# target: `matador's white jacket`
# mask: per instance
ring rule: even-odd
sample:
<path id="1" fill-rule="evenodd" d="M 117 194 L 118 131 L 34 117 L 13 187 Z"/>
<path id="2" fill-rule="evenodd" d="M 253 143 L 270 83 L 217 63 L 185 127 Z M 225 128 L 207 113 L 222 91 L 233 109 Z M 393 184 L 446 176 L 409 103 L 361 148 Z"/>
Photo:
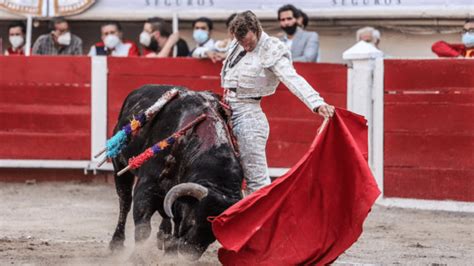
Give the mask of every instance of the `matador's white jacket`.
<path id="1" fill-rule="evenodd" d="M 286 45 L 276 38 L 269 36 L 263 31 L 256 47 L 253 51 L 249 52 L 233 67 L 227 61 L 232 62 L 243 49 L 235 40 L 231 45 L 221 73 L 221 84 L 224 89 L 236 88 L 236 98 L 251 98 L 267 96 L 274 94 L 279 82 L 282 81 L 287 87 L 294 94 L 308 106 L 312 110 L 324 104 L 323 98 L 310 86 L 306 80 L 296 73 L 291 60 L 291 54 Z"/>

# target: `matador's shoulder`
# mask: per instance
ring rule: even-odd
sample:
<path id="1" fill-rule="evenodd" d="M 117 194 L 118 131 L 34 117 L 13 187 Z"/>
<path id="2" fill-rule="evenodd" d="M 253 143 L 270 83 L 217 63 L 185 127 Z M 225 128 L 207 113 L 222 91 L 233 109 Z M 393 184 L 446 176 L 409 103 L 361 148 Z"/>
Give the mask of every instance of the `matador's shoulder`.
<path id="1" fill-rule="evenodd" d="M 287 46 L 282 42 L 278 39 L 274 37 L 267 37 L 263 42 L 261 48 L 260 46 L 259 55 L 260 61 L 263 67 L 267 68 L 275 65 L 277 61 L 281 58 L 285 56 L 291 60 L 291 54 Z"/>

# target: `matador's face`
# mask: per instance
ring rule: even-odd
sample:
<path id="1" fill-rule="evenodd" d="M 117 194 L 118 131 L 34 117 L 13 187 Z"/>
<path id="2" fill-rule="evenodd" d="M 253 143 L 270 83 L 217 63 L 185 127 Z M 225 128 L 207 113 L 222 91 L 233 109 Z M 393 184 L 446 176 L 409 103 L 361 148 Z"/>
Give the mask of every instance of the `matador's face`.
<path id="1" fill-rule="evenodd" d="M 256 47 L 258 42 L 258 39 L 257 34 L 251 31 L 249 31 L 245 36 L 245 37 L 237 41 L 243 47 L 245 51 L 249 52 L 253 51 Z"/>

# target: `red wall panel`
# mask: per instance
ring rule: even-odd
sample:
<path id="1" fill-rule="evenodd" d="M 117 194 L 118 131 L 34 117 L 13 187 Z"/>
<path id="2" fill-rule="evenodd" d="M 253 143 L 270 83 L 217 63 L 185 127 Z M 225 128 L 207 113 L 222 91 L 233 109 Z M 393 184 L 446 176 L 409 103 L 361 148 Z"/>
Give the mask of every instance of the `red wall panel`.
<path id="1" fill-rule="evenodd" d="M 0 117 L 5 125 L 0 131 L 0 137 L 3 144 L 0 148 L 0 159 L 63 159 L 86 160 L 90 157 L 91 66 L 89 57 L 0 57 Z M 109 136 L 115 123 L 123 101 L 131 91 L 145 84 L 169 84 L 185 86 L 195 90 L 210 90 L 216 93 L 221 93 L 220 80 L 221 63 L 214 64 L 207 60 L 183 59 L 113 58 L 108 58 L 108 120 Z M 304 154 L 313 138 L 321 120 L 318 116 L 314 114 L 281 84 L 274 96 L 264 98 L 262 105 L 270 120 L 271 130 L 267 153 L 271 167 L 290 167 Z M 343 108 L 346 103 L 346 69 L 344 65 L 328 64 L 313 64 L 297 63 L 296 68 L 321 94 L 330 103 Z"/>
<path id="2" fill-rule="evenodd" d="M 399 90 L 403 91 L 420 90 L 434 91 L 439 88 L 443 91 L 449 90 L 449 88 L 472 88 L 474 77 L 472 70 L 473 63 L 472 60 L 411 60 L 391 60 L 385 60 L 385 91 Z"/>
<path id="3" fill-rule="evenodd" d="M 61 159 L 86 160 L 90 158 L 90 81 L 91 71 L 89 57 L 36 57 L 0 57 L 0 118 L 3 123 L 0 133 L 0 159 Z"/>
<path id="4" fill-rule="evenodd" d="M 220 78 L 221 63 L 214 64 L 207 60 L 198 60 L 186 58 L 178 59 L 108 58 L 109 73 L 108 82 L 108 126 L 110 135 L 115 124 L 123 101 L 131 91 L 145 84 L 167 84 L 184 86 L 194 90 L 210 90 L 221 95 Z M 277 90 L 276 94 L 263 99 L 262 105 L 270 121 L 270 139 L 266 150 L 270 167 L 290 167 L 296 163 L 307 150 L 315 135 L 316 131 L 322 120 L 316 115 L 310 112 L 306 106 L 287 90 L 282 84 Z M 298 63 L 294 66 L 302 76 L 319 91 L 326 101 L 337 106 L 345 108 L 346 102 L 347 71 L 345 65 L 331 64 L 320 64 Z"/>
<path id="5" fill-rule="evenodd" d="M 470 60 L 385 60 L 385 68 L 384 153 L 384 192 L 386 197 L 400 197 L 424 199 L 474 201 L 474 124 L 472 120 L 474 113 L 474 76 L 471 71 L 474 67 L 474 61 Z"/>
<path id="6" fill-rule="evenodd" d="M 466 201 L 470 202 L 474 201 L 474 197 L 472 191 L 474 184 L 474 179 L 469 177 L 474 176 L 474 170 L 470 169 L 453 169 L 431 168 L 414 167 L 410 168 L 388 167 L 386 166 L 384 172 L 386 177 L 384 181 L 384 194 L 389 197 L 395 197 L 417 199 L 446 199 Z"/>

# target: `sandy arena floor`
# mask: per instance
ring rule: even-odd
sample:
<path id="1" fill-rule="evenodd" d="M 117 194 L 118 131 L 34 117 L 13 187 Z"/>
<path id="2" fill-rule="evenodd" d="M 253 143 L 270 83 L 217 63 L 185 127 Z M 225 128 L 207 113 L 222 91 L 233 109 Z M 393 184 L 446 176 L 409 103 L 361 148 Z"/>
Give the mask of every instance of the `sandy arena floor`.
<path id="1" fill-rule="evenodd" d="M 84 183 L 56 183 L 24 184 L 0 183 L 0 265 L 191 265 L 219 265 L 216 254 L 219 244 L 213 244 L 198 263 L 192 264 L 179 260 L 164 257 L 154 244 L 160 215 L 153 217 L 154 230 L 148 242 L 142 246 L 134 248 L 133 237 L 133 221 L 128 216 L 126 250 L 120 254 L 111 254 L 107 247 L 118 218 L 118 202 L 113 185 Z M 340 265 L 361 264 L 441 265 L 472 265 L 474 261 L 474 214 L 408 210 L 375 206 L 365 224 L 363 236 L 334 264 Z"/>

